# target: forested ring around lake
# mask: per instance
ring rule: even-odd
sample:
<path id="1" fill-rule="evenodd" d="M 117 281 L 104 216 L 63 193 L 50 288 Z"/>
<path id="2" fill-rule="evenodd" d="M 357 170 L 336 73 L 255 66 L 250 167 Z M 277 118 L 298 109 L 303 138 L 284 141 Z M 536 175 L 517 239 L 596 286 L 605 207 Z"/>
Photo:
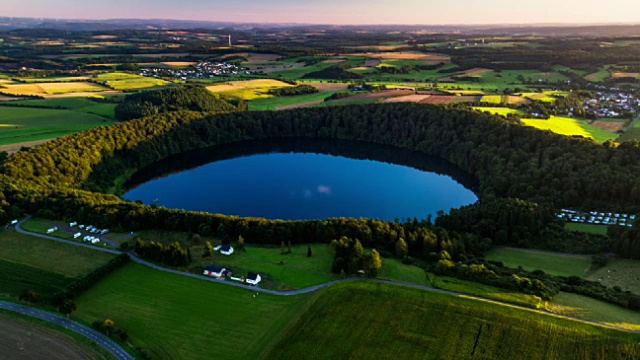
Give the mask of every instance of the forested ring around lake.
<path id="1" fill-rule="evenodd" d="M 2 181 L 6 198 L 2 202 L 4 214 L 22 211 L 60 218 L 72 218 L 106 227 L 135 230 L 152 228 L 195 232 L 233 239 L 241 235 L 249 242 L 278 244 L 282 241 L 303 242 L 328 242 L 342 235 L 360 239 L 365 246 L 391 249 L 399 238 L 408 239 L 409 254 L 420 258 L 445 249 L 454 257 L 460 254 L 481 255 L 495 243 L 506 242 L 520 244 L 545 242 L 557 247 L 570 236 L 554 220 L 554 206 L 635 210 L 640 209 L 639 148 L 635 143 L 599 145 L 587 139 L 565 137 L 521 126 L 517 122 L 483 113 L 416 104 L 380 104 L 348 106 L 323 109 L 301 109 L 278 112 L 244 112 L 213 115 L 194 112 L 174 112 L 95 129 L 76 135 L 57 139 L 30 151 L 17 153 L 4 163 Z M 240 141 L 275 137 L 322 138 L 365 141 L 393 146 L 443 158 L 477 178 L 480 205 L 452 214 L 460 219 L 471 213 L 483 214 L 505 234 L 492 239 L 479 235 L 484 232 L 461 233 L 450 227 L 440 230 L 418 220 L 403 223 L 348 219 L 332 219 L 321 221 L 276 221 L 253 218 L 243 218 L 167 209 L 123 201 L 116 196 L 102 193 L 115 189 L 137 170 L 177 153 Z M 517 198 L 533 202 L 510 200 L 495 202 L 502 198 Z M 484 222 L 474 221 L 479 227 L 492 228 Z M 442 221 L 454 225 L 460 221 Z M 490 211 L 479 211 L 478 206 Z"/>

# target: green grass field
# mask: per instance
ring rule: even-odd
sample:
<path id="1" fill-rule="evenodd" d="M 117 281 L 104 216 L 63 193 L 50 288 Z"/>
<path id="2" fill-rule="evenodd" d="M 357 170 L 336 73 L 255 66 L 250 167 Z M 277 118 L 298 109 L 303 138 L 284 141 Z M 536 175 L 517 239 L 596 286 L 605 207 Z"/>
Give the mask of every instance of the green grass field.
<path id="1" fill-rule="evenodd" d="M 45 298 L 59 290 L 71 282 L 77 277 L 85 274 L 112 259 L 113 255 L 98 252 L 87 249 L 59 243 L 48 240 L 21 234 L 14 231 L 2 230 L 0 234 L 0 290 L 0 296 L 16 297 L 28 290 L 34 290 Z"/>
<path id="2" fill-rule="evenodd" d="M 640 330 L 640 313 L 636 311 L 630 310 L 611 304 L 584 296 L 575 294 L 561 292 L 555 296 L 553 300 L 547 307 L 551 312 L 563 315 L 566 315 L 586 320 L 599 322 L 613 326 L 637 331 Z"/>
<path id="3" fill-rule="evenodd" d="M 111 119 L 115 118 L 115 110 L 116 104 L 110 103 L 101 103 L 82 97 L 70 98 L 27 100 L 16 101 L 13 104 L 24 106 L 42 107 L 72 110 L 78 112 L 92 114 L 102 116 Z"/>
<path id="4" fill-rule="evenodd" d="M 249 110 L 261 111 L 266 110 L 275 110 L 280 107 L 319 101 L 322 101 L 336 92 L 318 92 L 318 93 L 294 96 L 266 98 L 258 99 L 248 102 Z"/>
<path id="5" fill-rule="evenodd" d="M 54 224 L 53 222 L 48 220 L 38 219 L 33 218 L 23 223 L 22 226 L 23 229 L 32 232 L 52 236 L 68 240 L 74 240 L 73 234 L 63 231 L 59 230 L 53 233 L 48 234 L 47 230 L 53 227 L 59 227 L 58 224 Z"/>
<path id="6" fill-rule="evenodd" d="M 0 110 L 0 145 L 6 145 L 39 140 L 43 140 L 55 138 L 91 129 L 96 127 L 112 124 L 109 120 L 97 115 L 66 110 L 13 107 L 2 107 Z"/>
<path id="7" fill-rule="evenodd" d="M 170 82 L 160 79 L 146 77 L 135 74 L 116 72 L 109 73 L 105 73 L 99 74 L 94 77 L 96 81 L 100 81 L 101 82 L 110 88 L 121 91 L 127 91 L 145 89 L 155 87 L 168 85 Z"/>
<path id="8" fill-rule="evenodd" d="M 108 318 L 114 320 L 117 326 L 128 331 L 133 346 L 141 346 L 147 349 L 154 359 L 261 359 L 287 329 L 292 319 L 296 319 L 302 314 L 313 295 L 287 297 L 264 294 L 255 295 L 252 291 L 157 271 L 138 264 L 130 264 L 116 272 L 76 299 L 78 309 L 73 317 L 87 323 Z"/>
<path id="9" fill-rule="evenodd" d="M 110 254 L 56 242 L 18 233 L 14 231 L 6 230 L 0 231 L 0 260 L 10 261 L 43 270 L 47 270 L 73 277 L 80 276 L 87 273 L 96 267 L 106 263 L 115 256 Z"/>
<path id="10" fill-rule="evenodd" d="M 304 288 L 338 279 L 337 275 L 331 273 L 330 269 L 333 257 L 333 251 L 328 244 L 311 244 L 313 256 L 307 258 L 307 245 L 292 246 L 292 253 L 283 255 L 279 247 L 272 248 L 247 246 L 247 252 L 237 251 L 229 257 L 216 253 L 213 257 L 203 259 L 197 256 L 191 266 L 201 266 L 216 265 L 232 269 L 234 274 L 245 275 L 249 272 L 259 272 L 263 279 L 263 287 L 285 290 Z M 202 254 L 203 247 L 192 247 L 191 254 Z"/>
<path id="11" fill-rule="evenodd" d="M 207 87 L 209 91 L 220 94 L 222 96 L 245 100 L 251 100 L 271 98 L 275 96 L 269 94 L 269 90 L 274 89 L 294 86 L 292 85 L 278 80 L 266 79 L 257 79 L 259 80 L 235 81 L 229 82 L 224 84 L 220 84 Z"/>
<path id="12" fill-rule="evenodd" d="M 74 280 L 73 277 L 47 270 L 47 269 L 33 267 L 15 262 L 8 261 L 0 258 L 0 273 L 3 273 L 0 277 L 0 297 L 16 297 L 28 290 L 32 290 L 46 298 L 63 288 Z"/>
<path id="13" fill-rule="evenodd" d="M 586 233 L 601 235 L 607 235 L 607 227 L 608 226 L 577 223 L 565 223 L 565 229 L 573 231 L 585 232 Z"/>
<path id="14" fill-rule="evenodd" d="M 619 135 L 605 130 L 600 129 L 589 124 L 583 120 L 566 117 L 556 116 L 551 116 L 548 120 L 530 119 L 521 119 L 525 125 L 534 127 L 541 130 L 549 130 L 555 133 L 569 136 L 578 135 L 593 139 L 597 142 L 604 142 L 608 140 L 615 140 Z"/>
<path id="15" fill-rule="evenodd" d="M 520 266 L 524 269 L 529 271 L 538 270 L 542 270 L 551 275 L 564 276 L 573 276 L 586 277 L 591 264 L 591 260 L 589 256 L 564 255 L 544 253 L 524 249 L 508 248 L 497 248 L 490 251 L 486 258 L 492 261 L 499 261 L 508 267 L 516 268 Z"/>
<path id="16" fill-rule="evenodd" d="M 620 136 L 619 141 L 625 141 L 640 140 L 640 128 L 633 127 L 635 128 L 628 129 L 624 134 Z"/>
<path id="17" fill-rule="evenodd" d="M 626 359 L 640 354 L 638 335 L 619 332 L 503 306 L 456 297 L 383 284 L 360 283 L 336 285 L 325 290 L 269 354 L 270 359 L 295 359 L 302 358 L 327 359 L 524 359 Z"/>

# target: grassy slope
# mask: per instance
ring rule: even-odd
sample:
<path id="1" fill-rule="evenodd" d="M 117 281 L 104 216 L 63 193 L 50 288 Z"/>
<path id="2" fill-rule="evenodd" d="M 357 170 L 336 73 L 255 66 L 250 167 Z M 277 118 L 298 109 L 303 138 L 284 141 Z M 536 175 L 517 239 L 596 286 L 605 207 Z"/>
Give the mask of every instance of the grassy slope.
<path id="1" fill-rule="evenodd" d="M 523 249 L 507 248 L 498 248 L 490 251 L 487 256 L 487 260 L 500 261 L 506 266 L 516 268 L 520 266 L 527 270 L 542 270 L 552 275 L 565 276 L 574 276 L 585 277 L 591 264 L 591 260 L 589 256 L 583 256 L 565 255 L 542 253 Z"/>
<path id="2" fill-rule="evenodd" d="M 345 358 L 354 359 L 394 359 L 400 355 L 404 359 L 567 359 L 627 359 L 628 354 L 639 355 L 638 336 L 609 330 L 502 306 L 472 300 L 382 284 L 359 283 L 339 285 L 326 289 L 299 321 L 273 349 L 269 357 L 275 359 L 293 359 L 298 358 L 331 359 Z"/>
<path id="3" fill-rule="evenodd" d="M 3 276 L 0 276 L 0 296 L 17 297 L 28 290 L 34 291 L 41 296 L 48 297 L 72 282 L 74 278 L 66 275 L 46 270 L 48 269 L 37 268 L 14 262 L 4 260 L 0 258 L 0 272 Z"/>
<path id="4" fill-rule="evenodd" d="M 640 312 L 629 310 L 618 306 L 594 299 L 588 297 L 575 294 L 561 292 L 555 296 L 552 303 L 548 305 L 548 309 L 554 313 L 575 317 L 587 320 L 600 322 L 614 326 L 634 330 L 640 330 Z"/>
<path id="5" fill-rule="evenodd" d="M 84 131 L 95 127 L 111 124 L 104 118 L 96 115 L 65 110 L 31 108 L 3 107 L 0 111 L 0 145 L 4 145 L 32 141 L 49 139 Z"/>
<path id="6" fill-rule="evenodd" d="M 47 270 L 74 277 L 82 275 L 90 271 L 96 267 L 105 263 L 112 259 L 113 255 L 75 246 L 69 245 L 18 233 L 13 231 L 2 230 L 0 233 L 0 260 L 15 262 L 43 270 Z"/>
<path id="7" fill-rule="evenodd" d="M 292 297 L 272 296 L 265 294 L 254 295 L 251 291 L 161 272 L 136 264 L 130 264 L 114 273 L 77 299 L 78 308 L 74 317 L 88 323 L 107 318 L 114 320 L 117 325 L 128 332 L 133 345 L 148 348 L 154 359 L 256 359 L 261 357 L 287 328 L 291 320 L 299 317 L 313 295 L 305 295 Z"/>

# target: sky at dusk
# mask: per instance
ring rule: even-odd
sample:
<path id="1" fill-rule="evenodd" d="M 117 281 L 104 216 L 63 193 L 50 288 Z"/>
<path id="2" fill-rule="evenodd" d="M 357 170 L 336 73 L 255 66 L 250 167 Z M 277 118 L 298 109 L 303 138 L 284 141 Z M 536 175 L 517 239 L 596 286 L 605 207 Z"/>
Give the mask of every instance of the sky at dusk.
<path id="1" fill-rule="evenodd" d="M 507 24 L 530 23 L 640 23 L 640 1 L 634 0 L 565 0 L 554 2 L 540 1 L 486 0 L 451 0 L 447 1 L 415 0 L 228 0 L 17 0 L 1 0 L 0 16 L 57 18 L 88 19 L 167 19 L 246 22 L 312 23 L 323 24 Z"/>

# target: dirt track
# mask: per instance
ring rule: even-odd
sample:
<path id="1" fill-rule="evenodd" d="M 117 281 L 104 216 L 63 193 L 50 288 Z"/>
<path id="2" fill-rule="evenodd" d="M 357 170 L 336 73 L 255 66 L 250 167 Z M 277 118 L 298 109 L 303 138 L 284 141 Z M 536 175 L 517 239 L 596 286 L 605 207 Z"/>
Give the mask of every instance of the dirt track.
<path id="1" fill-rule="evenodd" d="M 27 142 L 20 143 L 0 146 L 0 152 L 5 151 L 9 153 L 10 154 L 17 152 L 22 147 L 34 147 L 38 145 L 40 145 L 49 141 L 53 139 L 48 139 L 50 140 L 42 140 Z"/>
<path id="2" fill-rule="evenodd" d="M 49 360 L 104 359 L 104 357 L 98 354 L 84 345 L 79 344 L 70 337 L 66 335 L 28 321 L 9 316 L 4 314 L 0 314 L 0 357 L 4 360 L 18 360 L 45 359 Z"/>

